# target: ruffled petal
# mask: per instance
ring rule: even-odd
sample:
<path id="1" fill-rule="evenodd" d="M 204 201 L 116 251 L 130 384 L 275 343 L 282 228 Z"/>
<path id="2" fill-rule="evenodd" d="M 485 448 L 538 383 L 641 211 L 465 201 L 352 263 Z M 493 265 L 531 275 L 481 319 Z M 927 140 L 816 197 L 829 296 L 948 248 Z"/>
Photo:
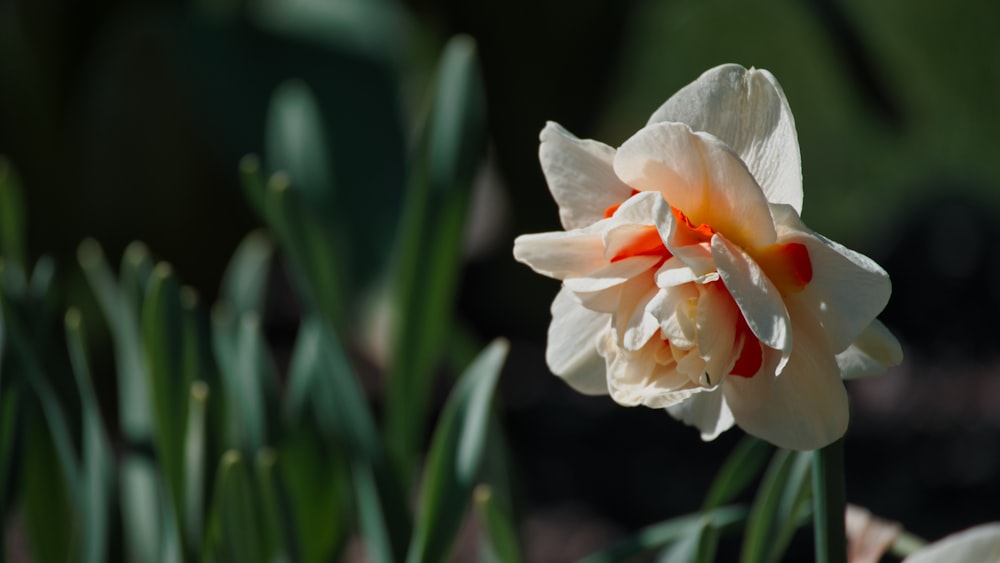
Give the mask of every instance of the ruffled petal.
<path id="1" fill-rule="evenodd" d="M 745 163 L 771 202 L 788 204 L 801 213 L 803 199 L 800 154 L 793 117 L 784 93 L 775 78 L 766 70 L 746 69 L 736 64 L 727 64 L 706 71 L 695 81 L 679 91 L 654 112 L 648 123 L 669 122 L 686 123 L 692 130 L 710 133 L 730 146 Z"/>
<path id="2" fill-rule="evenodd" d="M 659 191 L 670 205 L 684 213 L 694 225 L 705 224 L 746 248 L 771 244 L 776 236 L 766 197 L 743 162 L 726 144 L 709 134 L 693 132 L 686 124 L 665 122 L 647 126 L 628 139 L 617 152 L 614 162 L 615 171 L 624 182 L 641 191 Z"/>
<path id="3" fill-rule="evenodd" d="M 596 141 L 579 139 L 554 122 L 548 122 L 541 133 L 539 155 L 542 168 L 551 193 L 558 205 L 562 225 L 567 230 L 585 227 L 603 218 L 606 209 L 627 199 L 631 193 L 631 188 L 620 181 L 613 170 L 614 149 Z"/>
<path id="4" fill-rule="evenodd" d="M 891 332 L 879 321 L 875 320 L 862 333 L 845 351 L 837 354 L 836 358 L 843 379 L 851 379 L 878 375 L 884 372 L 888 367 L 900 364 L 903 358 L 902 348 L 899 342 Z"/>
<path id="5" fill-rule="evenodd" d="M 706 441 L 714 440 L 718 435 L 732 427 L 734 423 L 734 417 L 725 400 L 724 394 L 720 388 L 695 394 L 683 402 L 666 408 L 667 412 L 673 417 L 699 429 L 702 439 Z"/>
<path id="6" fill-rule="evenodd" d="M 608 395 L 605 364 L 604 359 L 598 354 L 597 345 L 598 338 L 605 333 L 610 332 L 611 315 L 592 311 L 579 304 L 568 290 L 562 288 L 555 298 L 551 307 L 552 321 L 549 328 L 546 352 L 546 361 L 551 371 L 562 378 L 572 387 L 579 392 L 590 395 Z"/>
<path id="7" fill-rule="evenodd" d="M 513 254 L 515 259 L 527 265 L 540 274 L 560 280 L 570 277 L 576 277 L 588 274 L 605 266 L 607 261 L 604 256 L 604 248 L 601 232 L 594 230 L 577 230 L 566 232 L 562 231 L 522 235 L 515 238 Z"/>
<path id="8" fill-rule="evenodd" d="M 716 289 L 719 284 L 712 284 L 703 290 L 698 302 L 697 321 L 697 347 L 701 356 L 705 361 L 705 369 L 710 385 L 718 385 L 732 369 L 737 357 L 734 348 L 737 320 L 739 312 L 732 298 L 720 287 Z"/>
<path id="9" fill-rule="evenodd" d="M 772 206 L 781 243 L 796 242 L 806 246 L 812 269 L 812 280 L 799 292 L 794 294 L 793 298 L 808 303 L 808 309 L 823 326 L 829 338 L 832 349 L 836 352 L 843 352 L 872 323 L 888 302 L 891 292 L 891 284 L 888 274 L 876 263 L 867 257 L 826 238 L 808 229 L 789 206 Z"/>
<path id="10" fill-rule="evenodd" d="M 780 293 L 756 262 L 740 248 L 733 244 L 720 234 L 716 234 L 712 240 L 712 250 L 721 278 L 735 301 L 755 336 L 765 345 L 781 352 L 781 360 L 777 367 L 777 372 L 781 373 L 791 353 L 793 340 L 791 322 L 787 309 Z"/>
<path id="11" fill-rule="evenodd" d="M 821 329 L 793 308 L 795 346 L 787 365 L 781 375 L 774 375 L 765 369 L 752 378 L 728 377 L 723 385 L 726 400 L 733 413 L 736 423 L 747 432 L 783 448 L 799 450 L 810 450 L 824 447 L 842 436 L 846 430 L 849 416 L 847 394 L 840 377 L 840 371 Z"/>
<path id="12" fill-rule="evenodd" d="M 641 350 L 631 353 L 618 347 L 612 336 L 608 335 L 601 342 L 600 351 L 607 361 L 607 384 L 611 397 L 618 403 L 624 406 L 636 406 L 641 405 L 653 408 L 663 408 L 679 403 L 700 392 L 702 388 L 691 383 L 689 378 L 677 372 L 671 363 L 664 364 L 657 361 L 657 351 L 665 345 L 661 342 L 650 342 Z"/>

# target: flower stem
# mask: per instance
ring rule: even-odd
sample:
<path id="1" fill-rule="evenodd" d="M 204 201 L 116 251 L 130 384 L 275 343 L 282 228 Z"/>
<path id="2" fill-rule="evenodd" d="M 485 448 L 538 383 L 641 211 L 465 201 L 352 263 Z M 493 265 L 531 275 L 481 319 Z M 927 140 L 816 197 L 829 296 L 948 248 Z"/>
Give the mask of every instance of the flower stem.
<path id="1" fill-rule="evenodd" d="M 846 506 L 844 478 L 844 459 L 843 438 L 813 453 L 813 490 L 815 545 L 816 563 L 845 563 L 847 558 L 846 550 L 847 546 L 845 528 L 845 510 Z"/>

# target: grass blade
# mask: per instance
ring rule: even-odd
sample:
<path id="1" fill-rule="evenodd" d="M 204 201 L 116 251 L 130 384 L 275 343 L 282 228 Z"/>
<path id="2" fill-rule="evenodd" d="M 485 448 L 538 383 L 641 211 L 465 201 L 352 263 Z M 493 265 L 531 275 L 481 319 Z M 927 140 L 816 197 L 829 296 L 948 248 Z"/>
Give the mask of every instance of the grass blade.
<path id="1" fill-rule="evenodd" d="M 206 411 L 210 390 L 205 382 L 197 380 L 190 385 L 189 400 L 185 430 L 184 457 L 184 476 L 185 488 L 184 511 L 185 535 L 189 552 L 198 554 L 201 550 L 203 529 L 206 459 L 207 454 Z"/>
<path id="2" fill-rule="evenodd" d="M 770 444 L 747 434 L 736 447 L 726 460 L 718 472 L 710 488 L 702 508 L 707 510 L 733 501 L 759 476 L 771 454 L 774 448 Z"/>

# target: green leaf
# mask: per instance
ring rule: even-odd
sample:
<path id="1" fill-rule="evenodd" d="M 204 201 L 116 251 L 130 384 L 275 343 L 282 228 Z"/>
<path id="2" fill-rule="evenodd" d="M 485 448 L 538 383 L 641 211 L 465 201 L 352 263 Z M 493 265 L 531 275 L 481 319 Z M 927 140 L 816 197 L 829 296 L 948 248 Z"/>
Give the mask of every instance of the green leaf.
<path id="1" fill-rule="evenodd" d="M 497 382 L 510 346 L 505 340 L 496 340 L 483 351 L 461 377 L 445 405 L 429 451 L 417 520 L 407 559 L 408 563 L 432 562 L 446 560 L 458 531 L 479 472 L 485 450 L 493 398 Z"/>
<path id="2" fill-rule="evenodd" d="M 304 204 L 311 209 L 328 209 L 332 207 L 334 183 L 330 166 L 328 144 L 323 131 L 323 118 L 316 100 L 308 85 L 300 80 L 294 79 L 280 84 L 273 93 L 268 110 L 266 133 L 266 162 L 272 171 L 282 171 L 290 176 Z"/>
<path id="3" fill-rule="evenodd" d="M 68 350 L 81 400 L 83 445 L 82 450 L 83 461 L 82 466 L 81 517 L 83 529 L 80 559 L 85 563 L 99 563 L 107 560 L 110 513 L 112 509 L 114 474 L 114 461 L 110 443 L 93 387 L 87 355 L 84 332 L 79 311 L 71 308 L 65 317 Z"/>
<path id="4" fill-rule="evenodd" d="M 519 563 L 522 559 L 515 524 L 509 509 L 503 502 L 499 501 L 490 486 L 481 484 L 476 487 L 473 492 L 473 497 L 477 513 L 486 531 L 485 548 L 489 550 L 491 560 L 507 563 Z"/>
<path id="5" fill-rule="evenodd" d="M 789 473 L 789 478 L 777 509 L 776 518 L 778 525 L 776 529 L 775 539 L 772 544 L 768 560 L 775 563 L 781 560 L 796 530 L 805 523 L 812 510 L 810 501 L 812 497 L 812 452 L 796 452 L 794 461 Z"/>
<path id="6" fill-rule="evenodd" d="M 163 498 L 160 492 L 160 477 L 154 464 L 147 454 L 126 451 L 122 456 L 119 469 L 120 481 L 119 495 L 122 501 L 122 521 L 124 530 L 126 561 L 158 561 L 161 555 L 163 524 Z"/>
<path id="7" fill-rule="evenodd" d="M 431 114 L 416 151 L 398 242 L 394 275 L 395 313 L 387 403 L 387 433 L 390 449 L 406 483 L 414 471 L 417 451 L 425 430 L 430 389 L 434 388 L 432 380 L 450 324 L 460 270 L 465 222 L 475 172 L 485 151 L 486 138 L 484 97 L 474 41 L 466 36 L 458 36 L 449 41 L 441 58 Z"/>
<path id="8" fill-rule="evenodd" d="M 26 419 L 23 470 L 25 477 L 19 496 L 24 509 L 25 527 L 34 560 L 41 562 L 58 562 L 69 561 L 79 548 L 81 539 L 76 529 L 79 503 L 73 498 L 72 489 L 77 485 L 67 483 L 61 456 L 55 448 L 45 416 L 39 416 L 37 410 Z"/>
<path id="9" fill-rule="evenodd" d="M 742 563 L 754 563 L 780 560 L 795 529 L 801 521 L 804 489 L 809 481 L 808 463 L 802 459 L 807 453 L 778 450 L 773 457 L 761 483 L 754 501 L 745 534 L 741 557 Z"/>
<path id="10" fill-rule="evenodd" d="M 710 520 L 706 518 L 700 524 L 692 533 L 666 548 L 657 559 L 657 563 L 711 563 L 714 559 L 718 538 L 718 533 L 712 525 Z"/>
<path id="11" fill-rule="evenodd" d="M 146 245 L 142 242 L 134 241 L 127 246 L 123 254 L 120 269 L 120 285 L 122 295 L 135 311 L 141 311 L 146 294 L 146 289 L 155 266 L 153 259 Z"/>
<path id="12" fill-rule="evenodd" d="M 240 453 L 231 449 L 222 456 L 216 479 L 212 513 L 205 545 L 207 551 L 202 559 L 213 559 L 217 561 L 237 561 L 249 563 L 265 563 L 265 553 L 263 548 L 256 494 L 249 473 L 249 469 Z"/>
<path id="13" fill-rule="evenodd" d="M 707 510 L 733 501 L 757 478 L 763 469 L 773 449 L 768 443 L 747 434 L 736 447 L 719 470 L 706 496 L 703 508 Z"/>
<path id="14" fill-rule="evenodd" d="M 290 369 L 288 398 L 290 416 L 299 422 L 307 411 L 313 414 L 321 434 L 327 442 L 345 451 L 350 463 L 362 533 L 376 561 L 401 560 L 410 531 L 407 505 L 379 441 L 375 423 L 354 371 L 334 334 L 322 320 L 312 316 L 301 325 Z"/>
<path id="15" fill-rule="evenodd" d="M 0 155 L 0 257 L 23 272 L 27 270 L 26 223 L 26 212 L 22 187 L 17 173 L 7 156 Z"/>
<path id="16" fill-rule="evenodd" d="M 264 531 L 271 545 L 269 551 L 271 561 L 277 560 L 295 563 L 304 561 L 299 549 L 300 543 L 296 531 L 296 523 L 290 494 L 276 452 L 268 447 L 257 454 L 257 477 L 260 494 L 262 511 L 265 527 Z"/>
<path id="17" fill-rule="evenodd" d="M 184 443 L 184 514 L 185 534 L 188 550 L 192 553 L 200 553 L 202 544 L 207 447 L 206 422 L 206 408 L 210 392 L 209 387 L 204 381 L 196 380 L 191 383 L 190 387 Z"/>
<path id="18" fill-rule="evenodd" d="M 117 284 L 99 246 L 95 241 L 87 239 L 78 248 L 78 260 L 101 309 L 113 340 L 118 386 L 119 419 L 122 433 L 127 442 L 140 443 L 152 440 L 153 412 L 150 401 L 149 380 L 141 338 L 138 312 L 135 302 L 127 298 Z"/>
<path id="19" fill-rule="evenodd" d="M 227 442 L 229 446 L 248 453 L 255 452 L 265 445 L 267 438 L 268 419 L 266 406 L 269 399 L 277 396 L 277 384 L 275 368 L 266 348 L 261 329 L 259 316 L 255 313 L 245 313 L 234 323 L 227 310 L 217 307 L 213 313 L 213 330 L 216 360 L 220 368 L 226 402 L 227 428 Z"/>
<path id="20" fill-rule="evenodd" d="M 676 517 L 643 529 L 634 537 L 623 541 L 605 550 L 582 559 L 579 563 L 609 563 L 629 560 L 636 555 L 653 551 L 698 533 L 708 520 L 719 536 L 725 536 L 741 529 L 746 521 L 748 512 L 743 505 L 727 505 L 702 512 Z"/>
<path id="21" fill-rule="evenodd" d="M 844 477 L 844 448 L 843 437 L 829 445 L 811 453 L 813 460 L 813 483 L 815 550 L 817 563 L 838 563 L 847 559 L 847 543 L 845 529 L 845 515 L 846 507 Z"/>
<path id="22" fill-rule="evenodd" d="M 273 246 L 269 237 L 262 231 L 254 231 L 247 235 L 240 244 L 230 261 L 222 281 L 221 298 L 227 302 L 232 313 L 237 316 L 247 312 L 253 312 L 263 316 L 268 277 L 273 251 Z"/>
<path id="23" fill-rule="evenodd" d="M 180 516 L 184 501 L 184 430 L 187 419 L 191 374 L 186 372 L 183 364 L 184 352 L 184 329 L 179 286 L 169 265 L 161 262 L 153 269 L 147 288 L 142 311 L 143 344 L 147 355 L 147 372 L 150 378 L 150 401 L 154 409 L 156 450 L 160 469 L 166 480 L 174 514 Z"/>

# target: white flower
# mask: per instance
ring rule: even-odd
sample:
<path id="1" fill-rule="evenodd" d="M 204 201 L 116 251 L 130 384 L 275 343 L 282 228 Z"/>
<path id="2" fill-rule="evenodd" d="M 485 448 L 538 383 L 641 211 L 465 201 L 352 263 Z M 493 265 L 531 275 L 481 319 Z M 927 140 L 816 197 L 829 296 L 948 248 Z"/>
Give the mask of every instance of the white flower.
<path id="1" fill-rule="evenodd" d="M 898 343 L 875 318 L 890 298 L 889 276 L 873 261 L 809 230 L 800 220 L 802 201 L 800 157 L 792 115 L 780 87 L 769 72 L 725 65 L 710 70 L 669 99 L 642 128 L 617 150 L 595 141 L 578 139 L 553 122 L 541 132 L 540 160 L 565 231 L 520 236 L 515 240 L 514 257 L 542 274 L 564 282 L 554 301 L 547 352 L 549 368 L 583 394 L 609 394 L 620 404 L 665 408 L 674 416 L 698 427 L 707 440 L 734 425 L 784 448 L 805 449 L 821 448 L 844 434 L 848 419 L 847 396 L 840 376 L 876 373 L 902 359 Z"/>
<path id="2" fill-rule="evenodd" d="M 906 558 L 903 563 L 1000 563 L 1000 521 L 976 526 L 948 536 L 922 548 Z"/>

